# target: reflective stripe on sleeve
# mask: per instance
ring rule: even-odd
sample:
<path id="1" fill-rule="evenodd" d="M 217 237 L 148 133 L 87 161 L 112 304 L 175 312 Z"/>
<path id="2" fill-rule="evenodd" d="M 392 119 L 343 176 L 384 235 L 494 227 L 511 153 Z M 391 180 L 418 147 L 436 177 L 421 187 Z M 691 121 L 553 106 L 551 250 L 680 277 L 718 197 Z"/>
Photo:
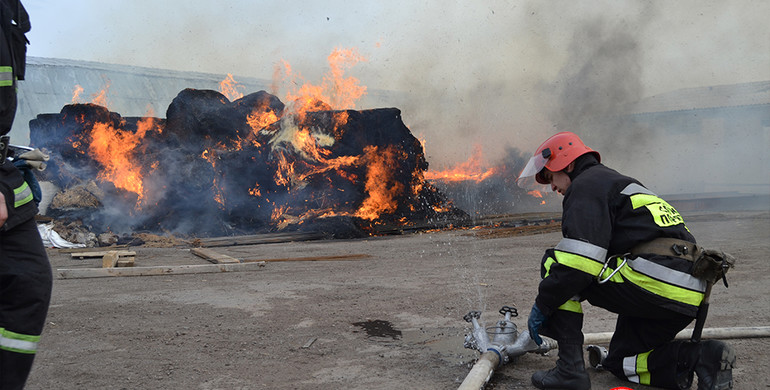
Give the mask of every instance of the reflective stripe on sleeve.
<path id="1" fill-rule="evenodd" d="M 41 336 L 28 335 L 12 332 L 6 329 L 0 328 L 0 349 L 12 352 L 28 354 L 35 354 L 37 350 L 37 346 Z"/>
<path id="2" fill-rule="evenodd" d="M 8 66 L 0 66 L 0 87 L 13 86 L 14 77 L 13 75 L 13 71 L 12 67 Z"/>
<path id="3" fill-rule="evenodd" d="M 14 207 L 17 208 L 23 205 L 28 203 L 34 199 L 33 194 L 29 186 L 25 181 L 23 184 L 14 190 Z"/>
<path id="4" fill-rule="evenodd" d="M 551 266 L 556 262 L 553 258 L 549 257 L 545 262 L 543 265 L 543 266 L 545 269 L 545 274 L 544 278 L 549 276 Z"/>
<path id="5" fill-rule="evenodd" d="M 561 252 L 557 250 L 555 252 L 556 259 L 559 264 L 575 269 L 576 269 L 594 276 L 598 275 L 601 271 L 603 267 L 603 263 L 592 259 L 566 252 Z"/>
<path id="6" fill-rule="evenodd" d="M 604 265 L 604 260 L 607 253 L 606 249 L 600 247 L 587 242 L 573 239 L 563 238 L 554 249 L 556 261 L 560 264 L 576 269 L 594 276 L 598 275 Z"/>
<path id="7" fill-rule="evenodd" d="M 579 255 L 599 262 L 603 264 L 607 256 L 607 250 L 599 246 L 587 242 L 574 239 L 564 238 L 556 245 L 555 250 Z"/>
<path id="8" fill-rule="evenodd" d="M 583 313 L 582 308 L 581 302 L 580 302 L 576 300 L 570 299 L 556 309 L 566 311 L 578 313 Z"/>

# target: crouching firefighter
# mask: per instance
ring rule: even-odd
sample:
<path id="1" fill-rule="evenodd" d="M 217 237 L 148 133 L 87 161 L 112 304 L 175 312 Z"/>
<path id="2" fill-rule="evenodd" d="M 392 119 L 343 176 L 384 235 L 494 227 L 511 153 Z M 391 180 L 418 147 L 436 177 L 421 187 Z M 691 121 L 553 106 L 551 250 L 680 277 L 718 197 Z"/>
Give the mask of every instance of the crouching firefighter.
<path id="1" fill-rule="evenodd" d="M 586 146 L 578 136 L 570 132 L 561 132 L 549 138 L 539 147 L 518 179 L 520 186 L 526 186 L 528 180 L 550 185 L 551 189 L 563 195 L 562 239 L 555 247 L 546 251 L 541 266 L 542 279 L 528 321 L 530 335 L 539 345 L 543 334 L 558 341 L 558 358 L 555 369 L 533 373 L 532 384 L 541 389 L 591 389 L 590 380 L 584 364 L 581 302 L 585 301 L 618 314 L 608 353 L 601 354 L 601 366 L 623 380 L 668 389 L 688 389 L 697 373 L 698 389 L 732 389 L 732 369 L 737 359 L 731 346 L 721 341 L 699 341 L 708 304 L 708 297 L 713 283 L 722 279 L 734 262 L 732 257 L 721 252 L 702 249 L 688 230 L 681 215 L 669 204 L 633 178 L 625 176 L 601 164 L 600 154 Z M 691 341 L 676 341 L 674 336 L 697 318 L 695 331 Z"/>
<path id="2" fill-rule="evenodd" d="M 2 26 L 0 40 L 0 390 L 22 389 L 30 372 L 44 324 L 50 300 L 52 279 L 50 264 L 34 219 L 38 211 L 31 189 L 17 168 L 6 157 L 9 141 L 8 136 L 16 111 L 16 80 L 23 78 L 25 43 L 24 33 L 30 29 L 27 13 L 19 2 L 14 0 L 1 0 L 0 5 L 0 22 Z"/>

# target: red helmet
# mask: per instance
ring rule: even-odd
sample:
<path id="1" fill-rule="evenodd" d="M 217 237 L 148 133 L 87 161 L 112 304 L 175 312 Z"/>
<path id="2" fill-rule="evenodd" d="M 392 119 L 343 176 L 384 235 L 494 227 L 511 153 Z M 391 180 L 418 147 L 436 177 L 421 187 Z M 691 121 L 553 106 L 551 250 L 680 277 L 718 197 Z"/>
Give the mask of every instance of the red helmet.
<path id="1" fill-rule="evenodd" d="M 585 145 L 579 137 L 575 133 L 565 131 L 556 134 L 547 139 L 544 143 L 540 145 L 534 155 L 522 171 L 519 177 L 519 180 L 533 175 L 539 184 L 548 184 L 540 175 L 543 168 L 547 168 L 549 171 L 556 172 L 563 170 L 571 163 L 581 156 L 587 153 L 592 153 L 596 156 L 597 160 L 601 161 L 600 154 Z"/>

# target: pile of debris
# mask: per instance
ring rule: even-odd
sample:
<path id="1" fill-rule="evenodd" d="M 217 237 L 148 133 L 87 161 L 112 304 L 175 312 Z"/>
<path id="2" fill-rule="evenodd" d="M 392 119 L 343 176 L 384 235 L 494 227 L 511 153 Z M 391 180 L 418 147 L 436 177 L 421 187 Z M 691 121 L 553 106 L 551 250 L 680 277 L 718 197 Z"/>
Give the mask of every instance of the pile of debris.
<path id="1" fill-rule="evenodd" d="M 52 159 L 40 179 L 51 182 L 59 188 L 45 214 L 64 222 L 79 221 L 97 234 L 108 232 L 119 234 L 129 232 L 172 233 L 205 237 L 283 231 L 320 231 L 331 237 L 361 237 L 383 229 L 414 226 L 437 227 L 468 222 L 468 215 L 453 204 L 422 176 L 428 167 L 421 144 L 404 124 L 398 109 L 332 110 L 321 101 L 292 102 L 288 108 L 276 97 L 262 90 L 231 102 L 217 91 L 185 89 L 170 104 L 165 117 L 126 117 L 95 104 L 73 104 L 64 106 L 59 114 L 42 114 L 30 122 L 31 145 L 46 149 Z"/>

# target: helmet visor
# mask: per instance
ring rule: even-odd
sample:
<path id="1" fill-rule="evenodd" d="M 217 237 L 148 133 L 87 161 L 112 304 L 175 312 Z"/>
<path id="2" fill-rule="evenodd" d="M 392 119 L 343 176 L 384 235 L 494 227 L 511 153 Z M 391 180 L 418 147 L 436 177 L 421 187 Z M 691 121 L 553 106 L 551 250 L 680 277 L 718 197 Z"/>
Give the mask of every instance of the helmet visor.
<path id="1" fill-rule="evenodd" d="M 538 173 L 543 169 L 548 161 L 548 158 L 543 156 L 543 153 L 538 153 L 532 157 L 521 172 L 516 182 L 520 188 L 531 189 L 540 189 L 545 183 L 540 183 L 537 177 Z"/>

